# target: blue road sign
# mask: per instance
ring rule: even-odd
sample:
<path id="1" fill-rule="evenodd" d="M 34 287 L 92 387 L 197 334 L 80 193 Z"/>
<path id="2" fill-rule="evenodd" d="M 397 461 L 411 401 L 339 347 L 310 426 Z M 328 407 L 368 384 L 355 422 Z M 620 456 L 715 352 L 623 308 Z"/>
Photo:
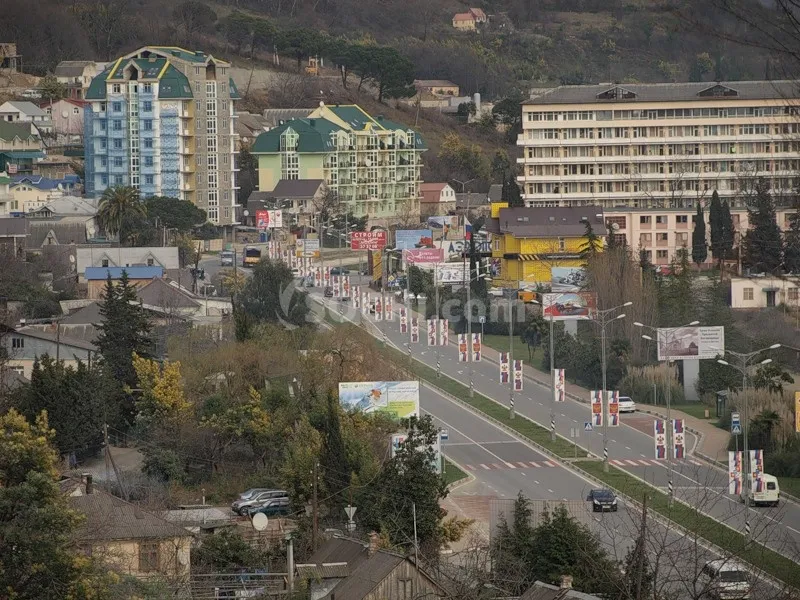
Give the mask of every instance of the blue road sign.
<path id="1" fill-rule="evenodd" d="M 592 432 L 593 430 L 593 426 L 591 422 L 585 422 L 584 425 L 584 431 L 588 432 Z"/>
<path id="2" fill-rule="evenodd" d="M 449 438 L 449 430 L 447 429 L 442 429 L 440 432 L 440 440 L 443 441 L 447 441 Z"/>
<path id="3" fill-rule="evenodd" d="M 741 426 L 737 424 L 731 426 L 731 433 L 734 435 L 739 435 L 742 433 L 741 428 Z"/>
<path id="4" fill-rule="evenodd" d="M 734 435 L 738 435 L 742 433 L 740 415 L 740 413 L 736 412 L 731 412 L 731 433 Z"/>

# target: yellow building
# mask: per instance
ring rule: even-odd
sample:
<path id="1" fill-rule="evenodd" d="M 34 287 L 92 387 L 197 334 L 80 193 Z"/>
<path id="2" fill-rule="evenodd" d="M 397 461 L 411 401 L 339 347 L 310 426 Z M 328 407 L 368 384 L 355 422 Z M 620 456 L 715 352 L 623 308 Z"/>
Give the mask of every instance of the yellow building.
<path id="1" fill-rule="evenodd" d="M 595 206 L 577 207 L 509 208 L 506 203 L 493 203 L 492 208 L 492 217 L 487 224 L 487 229 L 492 235 L 492 258 L 500 260 L 500 276 L 493 281 L 494 286 L 514 288 L 551 283 L 551 270 L 556 267 L 580 267 L 583 263 L 580 252 L 585 243 L 586 224 L 590 223 L 595 233 L 602 238 L 606 233 L 604 227 L 603 208 Z"/>

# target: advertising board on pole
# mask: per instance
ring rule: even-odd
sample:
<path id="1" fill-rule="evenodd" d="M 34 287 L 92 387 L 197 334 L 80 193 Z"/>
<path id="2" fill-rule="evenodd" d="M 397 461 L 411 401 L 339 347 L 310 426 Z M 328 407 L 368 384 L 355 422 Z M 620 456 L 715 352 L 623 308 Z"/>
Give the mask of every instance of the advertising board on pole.
<path id="1" fill-rule="evenodd" d="M 442 263 L 444 260 L 444 252 L 442 249 L 434 248 L 418 248 L 416 249 L 409 249 L 403 251 L 406 261 L 410 264 L 418 265 L 421 264 L 429 264 Z"/>
<path id="2" fill-rule="evenodd" d="M 510 366 L 509 361 L 510 357 L 508 352 L 500 352 L 500 382 L 503 384 L 508 384 L 510 380 Z M 466 357 L 466 341 L 465 339 L 464 351 Z"/>
<path id="3" fill-rule="evenodd" d="M 689 359 L 712 359 L 725 354 L 724 333 L 724 327 L 720 326 L 712 327 L 694 327 L 664 328 L 658 328 L 657 335 L 658 361 L 669 361 Z"/>
<path id="4" fill-rule="evenodd" d="M 410 339 L 411 343 L 419 343 L 419 317 L 412 317 L 411 320 L 410 335 Z"/>
<path id="5" fill-rule="evenodd" d="M 387 231 L 379 229 L 368 232 L 352 232 L 351 237 L 351 250 L 366 250 L 379 251 L 384 249 L 387 244 Z"/>
<path id="6" fill-rule="evenodd" d="M 619 406 L 619 391 L 615 391 L 607 390 L 608 412 L 608 427 L 618 427 L 620 419 Z"/>
<path id="7" fill-rule="evenodd" d="M 368 382 L 339 382 L 339 402 L 345 409 L 368 413 L 384 413 L 397 418 L 406 418 L 419 415 L 419 381 L 372 381 Z"/>
<path id="8" fill-rule="evenodd" d="M 685 436 L 683 419 L 673 419 L 673 457 L 676 459 L 685 459 Z"/>
<path id="9" fill-rule="evenodd" d="M 421 229 L 419 230 L 395 230 L 395 249 L 404 250 L 419 248 L 433 248 L 433 235 L 431 229 Z"/>
<path id="10" fill-rule="evenodd" d="M 459 284 L 463 284 L 468 273 L 469 267 L 459 263 L 438 263 L 436 266 L 437 285 Z"/>
<path id="11" fill-rule="evenodd" d="M 439 346 L 446 347 L 449 343 L 449 322 L 445 319 L 438 319 L 439 339 Z"/>
<path id="12" fill-rule="evenodd" d="M 728 451 L 728 466 L 729 486 L 728 493 L 732 495 L 739 495 L 742 491 L 742 457 L 743 453 L 740 451 Z"/>
<path id="13" fill-rule="evenodd" d="M 480 362 L 482 355 L 482 348 L 481 333 L 472 333 L 472 362 Z"/>
<path id="14" fill-rule="evenodd" d="M 591 423 L 595 426 L 602 426 L 603 422 L 602 390 L 594 390 L 590 392 L 591 414 Z"/>
<path id="15" fill-rule="evenodd" d="M 553 375 L 554 379 L 554 402 L 565 402 L 566 398 L 565 379 L 565 369 L 554 369 Z"/>
<path id="16" fill-rule="evenodd" d="M 523 361 L 515 359 L 512 366 L 513 368 L 513 381 L 514 391 L 518 392 L 523 390 Z"/>
<path id="17" fill-rule="evenodd" d="M 654 440 L 655 458 L 659 460 L 665 460 L 667 457 L 666 440 L 665 421 L 661 419 L 656 419 L 654 422 Z"/>
<path id="18" fill-rule="evenodd" d="M 543 308 L 543 315 L 545 319 L 562 320 L 584 320 L 593 318 L 596 310 L 596 294 L 589 292 L 577 292 L 575 293 L 542 294 Z"/>
<path id="19" fill-rule="evenodd" d="M 468 362 L 469 356 L 468 341 L 466 332 L 458 335 L 458 362 Z"/>
<path id="20" fill-rule="evenodd" d="M 408 333 L 407 310 L 405 307 L 400 307 L 400 329 L 402 335 Z"/>
<path id="21" fill-rule="evenodd" d="M 437 329 L 438 319 L 427 319 L 427 328 L 428 346 L 435 346 L 438 344 L 438 340 Z"/>

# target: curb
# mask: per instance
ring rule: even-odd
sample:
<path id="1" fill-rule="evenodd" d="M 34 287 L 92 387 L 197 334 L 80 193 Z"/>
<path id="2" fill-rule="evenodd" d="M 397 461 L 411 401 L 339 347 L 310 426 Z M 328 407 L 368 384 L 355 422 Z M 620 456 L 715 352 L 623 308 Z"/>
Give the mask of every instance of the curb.
<path id="1" fill-rule="evenodd" d="M 476 477 L 470 473 L 461 465 L 451 458 L 447 456 L 443 451 L 442 454 L 446 460 L 457 467 L 466 474 L 466 477 L 455 481 L 447 486 L 448 493 L 452 492 L 465 485 L 471 483 L 476 480 Z"/>

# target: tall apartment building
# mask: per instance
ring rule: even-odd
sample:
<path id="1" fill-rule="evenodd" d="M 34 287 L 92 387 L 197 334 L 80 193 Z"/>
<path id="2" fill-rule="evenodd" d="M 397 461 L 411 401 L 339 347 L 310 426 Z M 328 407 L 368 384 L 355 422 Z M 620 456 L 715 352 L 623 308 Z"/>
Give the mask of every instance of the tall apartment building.
<path id="1" fill-rule="evenodd" d="M 265 192 L 273 191 L 280 180 L 307 179 L 322 179 L 328 188 L 339 196 L 340 201 L 347 203 L 350 211 L 359 216 L 367 215 L 373 223 L 390 223 L 399 214 L 419 214 L 422 153 L 427 149 L 420 135 L 412 129 L 379 116 L 374 118 L 355 105 L 327 106 L 322 103 L 305 118 L 288 120 L 269 131 L 259 135 L 251 151 L 258 158 L 259 190 Z"/>
<path id="2" fill-rule="evenodd" d="M 84 129 L 86 153 L 86 193 L 99 196 L 108 186 L 128 185 L 138 188 L 143 197 L 157 195 L 189 200 L 207 212 L 210 221 L 221 226 L 236 223 L 236 159 L 234 123 L 234 102 L 240 97 L 229 74 L 230 64 L 200 51 L 191 51 L 176 47 L 146 46 L 109 63 L 103 72 L 96 76 L 87 90 Z"/>

